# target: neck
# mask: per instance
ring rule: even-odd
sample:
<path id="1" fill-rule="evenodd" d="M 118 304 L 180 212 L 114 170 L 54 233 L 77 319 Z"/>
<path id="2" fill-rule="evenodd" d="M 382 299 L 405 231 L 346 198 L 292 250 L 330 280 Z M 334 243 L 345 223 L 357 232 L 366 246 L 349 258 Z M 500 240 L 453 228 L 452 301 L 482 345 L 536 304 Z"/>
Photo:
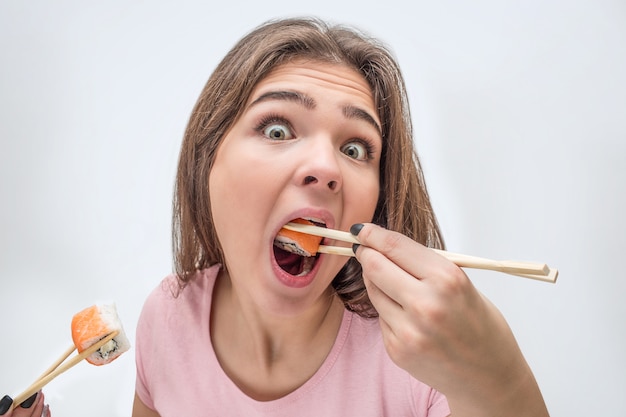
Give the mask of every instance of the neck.
<path id="1" fill-rule="evenodd" d="M 257 399 L 268 399 L 277 398 L 295 389 L 311 377 L 319 368 L 332 348 L 343 317 L 344 308 L 342 302 L 336 295 L 329 292 L 308 308 L 288 314 L 263 311 L 254 303 L 242 297 L 233 287 L 224 273 L 215 284 L 211 322 L 211 335 L 214 349 L 222 367 L 231 379 L 247 394 Z"/>

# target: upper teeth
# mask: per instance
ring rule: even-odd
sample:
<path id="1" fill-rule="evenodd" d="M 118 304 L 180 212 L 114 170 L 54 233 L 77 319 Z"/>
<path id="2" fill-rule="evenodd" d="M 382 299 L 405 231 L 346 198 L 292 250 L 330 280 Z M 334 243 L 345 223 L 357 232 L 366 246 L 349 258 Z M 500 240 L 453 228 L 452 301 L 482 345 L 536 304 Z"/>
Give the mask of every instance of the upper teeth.
<path id="1" fill-rule="evenodd" d="M 326 226 L 326 223 L 322 220 L 317 218 L 307 217 L 303 217 L 303 219 L 307 220 L 314 223 L 319 226 Z"/>

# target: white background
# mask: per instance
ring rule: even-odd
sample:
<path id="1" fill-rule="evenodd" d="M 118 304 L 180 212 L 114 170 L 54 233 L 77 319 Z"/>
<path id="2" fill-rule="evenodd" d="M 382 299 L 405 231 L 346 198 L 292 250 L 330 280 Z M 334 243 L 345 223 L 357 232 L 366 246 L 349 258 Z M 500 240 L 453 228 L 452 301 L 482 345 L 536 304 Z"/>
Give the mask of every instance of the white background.
<path id="1" fill-rule="evenodd" d="M 390 44 L 404 71 L 410 95 L 418 145 L 433 201 L 450 250 L 489 258 L 542 261 L 561 271 L 556 285 L 482 271 L 467 271 L 475 284 L 497 304 L 508 319 L 538 379 L 553 416 L 626 416 L 626 306 L 622 301 L 626 288 L 623 260 L 626 247 L 624 187 L 626 155 L 626 5 L 622 0 L 438 1 L 316 1 L 305 7 L 290 1 L 229 2 L 153 1 L 0 1 L 0 394 L 17 394 L 71 344 L 69 326 L 72 314 L 98 301 L 114 301 L 132 342 L 138 313 L 148 292 L 171 270 L 170 239 L 170 203 L 178 149 L 190 111 L 209 74 L 228 49 L 245 33 L 268 18 L 309 14 L 361 27 Z M 124 416 L 130 413 L 134 383 L 133 350 L 104 368 L 82 363 L 47 386 L 45 392 L 55 416 Z"/>

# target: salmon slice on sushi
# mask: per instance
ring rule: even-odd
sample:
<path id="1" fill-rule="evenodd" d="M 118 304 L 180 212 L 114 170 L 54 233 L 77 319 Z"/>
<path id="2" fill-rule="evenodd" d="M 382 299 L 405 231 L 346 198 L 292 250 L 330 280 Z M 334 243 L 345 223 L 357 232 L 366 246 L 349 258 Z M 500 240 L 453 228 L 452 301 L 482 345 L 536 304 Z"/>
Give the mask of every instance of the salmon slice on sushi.
<path id="1" fill-rule="evenodd" d="M 75 346 L 79 353 L 80 353 L 117 330 L 117 335 L 85 359 L 90 363 L 98 366 L 110 363 L 130 348 L 130 344 L 125 334 L 120 320 L 119 319 L 115 305 L 97 304 L 83 310 L 74 315 L 71 325 L 72 337 Z"/>
<path id="2" fill-rule="evenodd" d="M 274 245 L 288 252 L 294 253 L 302 256 L 311 257 L 317 254 L 322 238 L 321 237 L 282 228 L 281 229 L 275 239 Z M 299 218 L 292 221 L 292 223 L 314 225 L 316 224 L 311 221 Z"/>
<path id="3" fill-rule="evenodd" d="M 287 229 L 288 228 L 282 227 L 274 239 L 274 256 L 281 269 L 294 276 L 303 276 L 309 273 L 312 269 L 317 258 L 318 250 L 322 241 L 321 237 Z M 316 225 L 312 221 L 300 218 L 296 218 L 290 222 L 307 225 Z"/>

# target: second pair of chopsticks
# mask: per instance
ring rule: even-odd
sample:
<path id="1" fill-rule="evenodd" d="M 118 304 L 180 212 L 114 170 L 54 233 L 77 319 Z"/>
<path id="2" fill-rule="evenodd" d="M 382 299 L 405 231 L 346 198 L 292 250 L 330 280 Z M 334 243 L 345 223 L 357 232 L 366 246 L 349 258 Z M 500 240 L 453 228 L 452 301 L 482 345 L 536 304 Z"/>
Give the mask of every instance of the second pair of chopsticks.
<path id="1" fill-rule="evenodd" d="M 119 334 L 119 331 L 115 331 L 110 334 L 85 350 L 64 363 L 64 362 L 74 351 L 77 348 L 73 345 L 69 348 L 32 384 L 25 390 L 14 398 L 14 407 L 18 406 L 27 399 L 41 389 L 56 377 L 65 372 L 91 355 Z"/>
<path id="2" fill-rule="evenodd" d="M 555 283 L 558 275 L 558 270 L 552 269 L 544 263 L 539 263 L 520 261 L 499 261 L 444 251 L 436 249 L 430 249 L 445 257 L 460 267 L 479 269 L 491 270 L 551 283 Z M 351 233 L 307 224 L 289 223 L 284 226 L 285 229 L 332 239 L 350 243 L 360 243 L 356 237 Z M 352 248 L 320 245 L 318 252 L 346 256 L 354 256 Z"/>

